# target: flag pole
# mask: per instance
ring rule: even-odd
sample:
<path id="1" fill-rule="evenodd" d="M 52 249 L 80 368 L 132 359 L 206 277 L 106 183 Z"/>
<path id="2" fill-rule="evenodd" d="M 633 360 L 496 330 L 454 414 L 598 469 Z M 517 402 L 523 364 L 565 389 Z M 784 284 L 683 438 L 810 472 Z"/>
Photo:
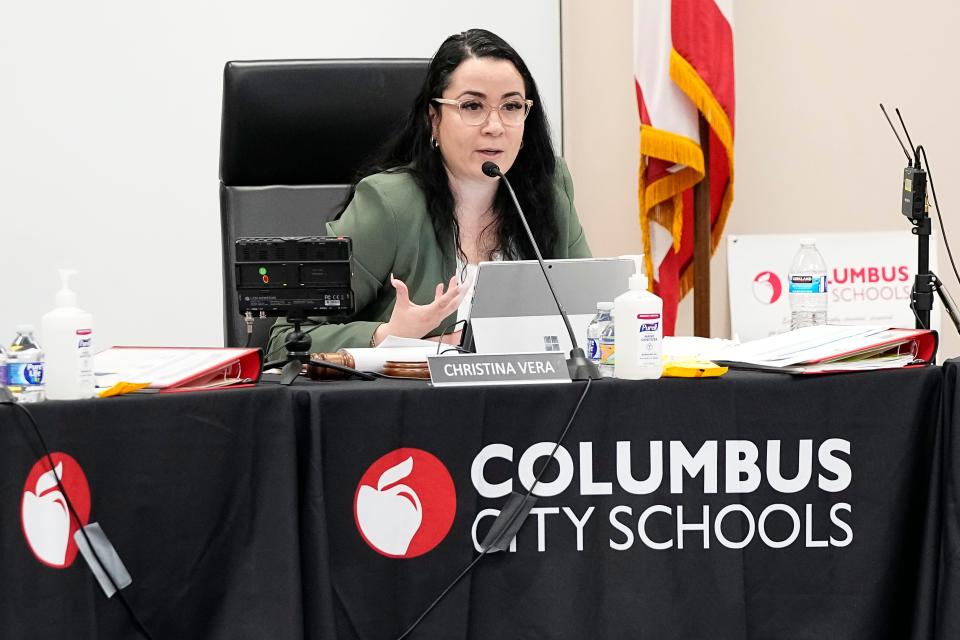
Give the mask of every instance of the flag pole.
<path id="1" fill-rule="evenodd" d="M 700 143 L 704 159 L 704 178 L 693 187 L 694 259 L 694 335 L 700 337 L 711 337 L 710 306 L 711 209 L 710 200 L 710 126 L 701 112 L 699 118 Z"/>

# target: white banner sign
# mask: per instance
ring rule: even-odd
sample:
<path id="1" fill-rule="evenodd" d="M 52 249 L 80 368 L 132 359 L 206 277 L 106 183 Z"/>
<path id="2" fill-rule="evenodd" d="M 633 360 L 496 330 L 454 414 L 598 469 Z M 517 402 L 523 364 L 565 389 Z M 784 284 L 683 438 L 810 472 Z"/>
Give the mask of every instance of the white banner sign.
<path id="1" fill-rule="evenodd" d="M 902 231 L 843 233 L 755 235 L 727 235 L 729 292 L 732 335 L 743 341 L 757 339 L 789 330 L 790 314 L 787 277 L 790 266 L 803 238 L 814 237 L 827 266 L 829 302 L 827 315 L 829 324 L 862 324 L 909 328 L 915 327 L 916 319 L 910 308 L 910 295 L 917 267 L 917 238 L 906 229 Z M 937 272 L 936 242 L 930 242 L 930 269 Z M 932 328 L 939 329 L 939 302 L 935 302 L 931 320 Z"/>

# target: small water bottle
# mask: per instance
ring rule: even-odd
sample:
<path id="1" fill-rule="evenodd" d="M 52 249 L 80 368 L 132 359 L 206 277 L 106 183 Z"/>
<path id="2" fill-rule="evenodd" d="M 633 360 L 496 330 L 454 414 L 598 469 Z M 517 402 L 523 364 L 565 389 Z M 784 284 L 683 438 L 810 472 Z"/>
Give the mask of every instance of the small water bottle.
<path id="1" fill-rule="evenodd" d="M 828 299 L 827 282 L 827 269 L 824 259 L 816 247 L 814 238 L 801 239 L 801 245 L 791 265 L 788 278 L 789 286 L 789 297 L 791 312 L 791 330 L 795 329 L 826 324 Z"/>
<path id="2" fill-rule="evenodd" d="M 38 349 L 32 348 L 10 353 L 6 364 L 6 370 L 5 383 L 19 402 L 26 403 L 39 402 L 44 399 L 43 376 L 43 353 Z"/>
<path id="3" fill-rule="evenodd" d="M 8 355 L 6 349 L 0 344 L 0 386 L 7 387 L 7 379 L 8 373 L 7 369 Z"/>
<path id="4" fill-rule="evenodd" d="M 587 355 L 590 360 L 599 367 L 601 356 L 601 341 L 603 331 L 612 320 L 611 312 L 613 307 L 612 302 L 597 302 L 597 313 L 587 327 Z"/>
<path id="5" fill-rule="evenodd" d="M 598 366 L 600 374 L 604 377 L 614 377 L 615 363 L 615 330 L 614 315 L 612 311 L 610 312 L 611 320 L 603 330 L 601 335 L 600 348 L 600 361 Z"/>
<path id="6" fill-rule="evenodd" d="M 19 402 L 26 403 L 38 402 L 44 400 L 43 375 L 43 354 L 34 335 L 34 329 L 32 325 L 21 325 L 16 328 L 17 334 L 9 347 L 5 369 L 4 383 L 9 387 Z"/>

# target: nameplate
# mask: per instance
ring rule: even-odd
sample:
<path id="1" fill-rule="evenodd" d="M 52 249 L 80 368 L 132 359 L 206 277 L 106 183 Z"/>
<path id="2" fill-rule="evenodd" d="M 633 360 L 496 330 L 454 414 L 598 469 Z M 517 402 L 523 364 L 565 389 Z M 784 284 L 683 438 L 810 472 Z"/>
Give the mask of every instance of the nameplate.
<path id="1" fill-rule="evenodd" d="M 540 353 L 505 354 L 468 354 L 428 356 L 427 359 L 432 382 L 435 386 L 455 386 L 556 383 L 571 382 L 565 356 L 562 352 L 544 352 Z"/>

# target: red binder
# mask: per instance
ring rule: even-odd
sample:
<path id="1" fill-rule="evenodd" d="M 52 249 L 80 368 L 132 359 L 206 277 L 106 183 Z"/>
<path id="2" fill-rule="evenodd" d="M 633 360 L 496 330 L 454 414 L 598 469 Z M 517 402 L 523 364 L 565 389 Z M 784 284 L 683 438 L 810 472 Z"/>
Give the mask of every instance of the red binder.
<path id="1" fill-rule="evenodd" d="M 110 348 L 93 356 L 98 388 L 109 387 L 119 382 L 134 383 L 148 383 L 148 389 L 162 393 L 208 389 L 234 388 L 251 386 L 260 380 L 263 357 L 262 350 L 255 348 L 212 348 L 119 346 Z"/>
<path id="2" fill-rule="evenodd" d="M 849 335 L 838 335 L 836 331 L 848 331 L 846 327 L 813 327 L 750 342 L 728 349 L 714 361 L 732 368 L 761 370 L 797 374 L 822 374 L 924 366 L 934 363 L 938 346 L 938 333 L 933 330 L 867 327 L 860 334 L 857 327 L 849 327 Z"/>
<path id="3" fill-rule="evenodd" d="M 829 357 L 798 364 L 799 370 L 795 373 L 812 374 L 848 372 L 870 369 L 855 368 L 853 362 L 864 362 L 871 357 L 881 357 L 885 355 L 909 355 L 913 357 L 908 364 L 887 367 L 877 366 L 872 369 L 926 366 L 934 362 L 938 346 L 938 334 L 935 330 L 909 329 L 890 329 L 875 337 L 876 341 L 872 346 L 845 351 Z"/>

